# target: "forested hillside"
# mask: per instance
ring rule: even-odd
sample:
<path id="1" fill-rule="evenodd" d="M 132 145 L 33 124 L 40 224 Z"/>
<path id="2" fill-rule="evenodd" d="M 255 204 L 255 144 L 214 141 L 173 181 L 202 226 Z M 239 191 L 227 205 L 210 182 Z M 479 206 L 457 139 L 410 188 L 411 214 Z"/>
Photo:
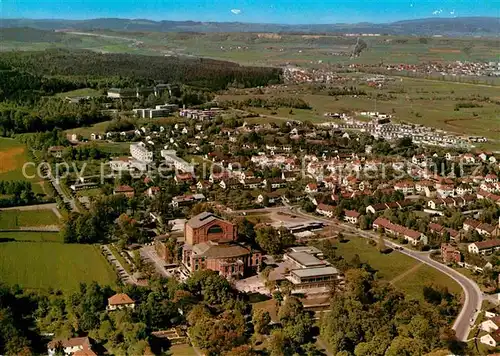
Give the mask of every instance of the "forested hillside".
<path id="1" fill-rule="evenodd" d="M 0 58 L 0 67 L 15 69 L 43 76 L 74 76 L 87 79 L 93 79 L 115 77 L 124 77 L 145 85 L 160 81 L 170 83 L 174 82 L 218 90 L 226 88 L 228 84 L 234 83 L 246 87 L 259 86 L 279 82 L 281 70 L 276 68 L 254 67 L 246 67 L 233 63 L 200 58 L 144 56 L 124 54 L 104 54 L 87 51 L 48 50 L 41 52 L 17 52 L 1 53 Z"/>

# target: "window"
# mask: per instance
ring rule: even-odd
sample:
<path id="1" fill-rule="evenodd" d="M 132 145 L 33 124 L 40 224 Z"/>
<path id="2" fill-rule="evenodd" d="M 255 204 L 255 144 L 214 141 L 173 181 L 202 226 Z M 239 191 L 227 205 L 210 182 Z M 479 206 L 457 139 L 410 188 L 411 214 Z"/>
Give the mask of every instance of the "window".
<path id="1" fill-rule="evenodd" d="M 222 233 L 223 231 L 223 230 L 219 225 L 215 225 L 211 227 L 208 230 L 208 234 L 215 234 Z"/>

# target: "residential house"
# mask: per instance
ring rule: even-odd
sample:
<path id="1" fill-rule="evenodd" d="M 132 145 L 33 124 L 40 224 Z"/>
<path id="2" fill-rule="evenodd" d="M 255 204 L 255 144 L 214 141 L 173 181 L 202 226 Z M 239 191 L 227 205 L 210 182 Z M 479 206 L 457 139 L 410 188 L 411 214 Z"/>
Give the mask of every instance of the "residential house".
<path id="1" fill-rule="evenodd" d="M 428 187 L 434 187 L 435 185 L 435 183 L 429 180 L 423 180 L 415 183 L 415 189 L 417 193 L 425 193 L 425 188 Z"/>
<path id="2" fill-rule="evenodd" d="M 56 355 L 59 347 L 62 347 L 62 349 L 66 355 L 72 355 L 78 352 L 87 351 L 87 355 L 95 355 L 91 348 L 92 346 L 89 337 L 74 337 L 76 338 L 60 339 L 55 339 L 48 343 L 47 347 L 48 355 L 52 356 Z"/>
<path id="3" fill-rule="evenodd" d="M 476 231 L 481 235 L 490 238 L 496 237 L 500 235 L 500 230 L 499 226 L 495 226 L 490 224 L 484 223 L 482 223 L 476 227 Z"/>
<path id="4" fill-rule="evenodd" d="M 61 158 L 64 150 L 66 148 L 63 146 L 52 146 L 48 148 L 48 153 L 54 157 L 59 158 Z"/>
<path id="5" fill-rule="evenodd" d="M 454 194 L 454 186 L 452 185 L 442 184 L 438 184 L 436 187 L 437 194 L 442 198 L 443 198 L 455 195 Z"/>
<path id="6" fill-rule="evenodd" d="M 289 171 L 283 171 L 282 174 L 282 179 L 283 179 L 287 182 L 295 182 L 297 179 L 297 175 L 295 172 Z"/>
<path id="7" fill-rule="evenodd" d="M 357 211 L 351 210 L 345 210 L 344 213 L 344 220 L 352 224 L 358 224 L 360 215 Z"/>
<path id="8" fill-rule="evenodd" d="M 248 178 L 244 179 L 241 179 L 240 182 L 246 190 L 247 189 L 257 189 L 262 187 L 263 185 L 263 180 L 260 178 Z"/>
<path id="9" fill-rule="evenodd" d="M 187 172 L 188 173 L 180 173 L 180 172 L 175 175 L 174 180 L 175 180 L 177 184 L 189 184 L 193 182 L 194 178 L 192 174 Z"/>
<path id="10" fill-rule="evenodd" d="M 481 343 L 487 345 L 491 347 L 497 347 L 500 343 L 500 330 L 496 330 L 490 334 L 487 334 L 480 337 L 479 339 Z"/>
<path id="11" fill-rule="evenodd" d="M 130 309 L 134 309 L 135 307 L 135 301 L 130 298 L 127 294 L 123 293 L 118 293 L 108 298 L 108 304 L 106 310 L 110 311 L 127 308 Z"/>
<path id="12" fill-rule="evenodd" d="M 153 197 L 159 194 L 161 191 L 160 187 L 154 186 L 147 188 L 147 194 L 149 197 Z"/>
<path id="13" fill-rule="evenodd" d="M 468 249 L 469 253 L 488 255 L 500 249 L 500 240 L 492 239 L 493 240 L 489 240 L 477 242 L 472 243 L 468 245 Z"/>
<path id="14" fill-rule="evenodd" d="M 471 186 L 466 184 L 460 184 L 455 190 L 457 195 L 459 196 L 463 196 L 467 194 L 471 194 L 472 192 L 473 191 Z"/>
<path id="15" fill-rule="evenodd" d="M 240 182 L 236 179 L 232 178 L 227 178 L 229 179 L 224 179 L 220 181 L 219 186 L 223 189 L 235 189 L 239 187 L 240 186 Z"/>
<path id="16" fill-rule="evenodd" d="M 336 207 L 331 205 L 323 204 L 318 204 L 316 210 L 317 213 L 324 216 L 331 218 L 335 215 L 334 214 Z"/>
<path id="17" fill-rule="evenodd" d="M 173 196 L 171 205 L 175 208 L 177 208 L 185 206 L 190 206 L 203 201 L 205 200 L 205 196 L 202 194 L 193 194 L 191 195 L 183 195 L 174 197 Z"/>
<path id="18" fill-rule="evenodd" d="M 401 191 L 404 195 L 414 194 L 415 190 L 415 186 L 413 182 L 405 181 L 401 182 L 397 182 L 394 186 L 394 189 L 397 191 Z"/>
<path id="19" fill-rule="evenodd" d="M 444 262 L 447 263 L 457 263 L 461 262 L 462 258 L 461 253 L 458 249 L 453 246 L 449 244 L 443 244 L 445 243 L 441 244 L 441 256 Z"/>
<path id="20" fill-rule="evenodd" d="M 133 198 L 135 194 L 134 189 L 131 187 L 127 185 L 123 185 L 116 187 L 114 190 L 114 195 L 123 194 L 128 198 Z"/>
<path id="21" fill-rule="evenodd" d="M 256 200 L 258 204 L 263 204 L 267 198 L 268 205 L 269 204 L 275 204 L 279 202 L 281 198 L 281 194 L 278 192 L 268 192 L 270 193 L 265 193 L 259 194 L 259 195 Z"/>
<path id="22" fill-rule="evenodd" d="M 281 178 L 268 178 L 270 179 L 266 179 L 262 182 L 263 186 L 268 186 L 268 184 L 271 188 L 272 189 L 278 189 L 284 187 L 286 187 L 286 180 L 285 180 Z"/>
<path id="23" fill-rule="evenodd" d="M 308 183 L 305 188 L 305 192 L 309 194 L 318 192 L 318 188 L 317 184 L 313 183 Z"/>
<path id="24" fill-rule="evenodd" d="M 466 232 L 470 232 L 475 230 L 480 224 L 480 222 L 472 219 L 466 219 L 463 224 L 463 228 Z"/>
<path id="25" fill-rule="evenodd" d="M 416 245 L 421 242 L 422 243 L 427 244 L 427 236 L 422 233 L 391 222 L 387 218 L 378 217 L 373 223 L 373 229 L 383 228 L 387 234 L 404 238 L 405 240 L 414 245 Z"/>

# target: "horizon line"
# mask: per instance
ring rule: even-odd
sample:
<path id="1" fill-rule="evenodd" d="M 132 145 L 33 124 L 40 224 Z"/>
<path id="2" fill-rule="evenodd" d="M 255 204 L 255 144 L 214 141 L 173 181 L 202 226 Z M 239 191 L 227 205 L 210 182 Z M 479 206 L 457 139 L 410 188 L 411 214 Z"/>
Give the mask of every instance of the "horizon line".
<path id="1" fill-rule="evenodd" d="M 19 20 L 46 21 L 80 21 L 80 22 L 96 20 L 118 20 L 141 21 L 148 21 L 156 23 L 165 22 L 181 22 L 206 23 L 235 24 L 273 25 L 284 26 L 321 26 L 344 25 L 358 25 L 362 24 L 377 25 L 388 25 L 400 22 L 406 22 L 424 20 L 449 20 L 472 19 L 486 18 L 493 19 L 499 19 L 495 16 L 455 16 L 453 17 L 432 17 L 408 18 L 386 22 L 372 22 L 368 21 L 354 22 L 343 22 L 321 23 L 290 23 L 268 22 L 236 21 L 213 21 L 191 20 L 170 20 L 168 19 L 156 20 L 145 18 L 115 17 L 95 17 L 72 19 L 59 17 L 51 18 L 16 17 L 0 17 L 0 21 L 5 20 Z"/>

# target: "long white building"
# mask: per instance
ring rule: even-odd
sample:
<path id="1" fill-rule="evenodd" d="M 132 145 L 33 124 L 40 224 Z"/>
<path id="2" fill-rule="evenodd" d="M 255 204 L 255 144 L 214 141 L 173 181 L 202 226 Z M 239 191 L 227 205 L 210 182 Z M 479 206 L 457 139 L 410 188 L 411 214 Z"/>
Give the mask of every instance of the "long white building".
<path id="1" fill-rule="evenodd" d="M 172 165 L 174 166 L 176 170 L 182 171 L 185 172 L 194 173 L 194 166 L 184 160 L 176 155 L 176 151 L 174 150 L 161 150 L 161 155 L 165 160 L 167 164 Z"/>
<path id="2" fill-rule="evenodd" d="M 130 145 L 130 151 L 131 155 L 135 160 L 146 163 L 150 163 L 153 162 L 153 152 L 148 149 L 144 143 L 140 142 L 141 143 L 135 143 Z"/>

